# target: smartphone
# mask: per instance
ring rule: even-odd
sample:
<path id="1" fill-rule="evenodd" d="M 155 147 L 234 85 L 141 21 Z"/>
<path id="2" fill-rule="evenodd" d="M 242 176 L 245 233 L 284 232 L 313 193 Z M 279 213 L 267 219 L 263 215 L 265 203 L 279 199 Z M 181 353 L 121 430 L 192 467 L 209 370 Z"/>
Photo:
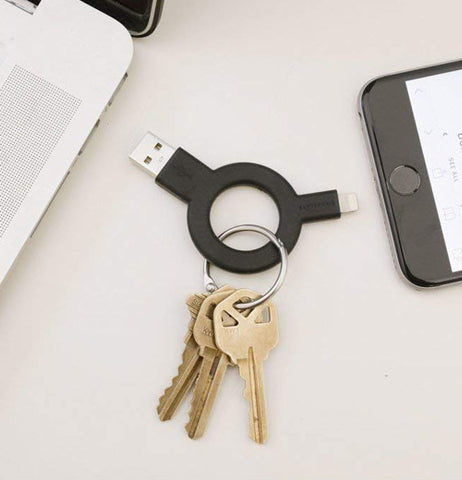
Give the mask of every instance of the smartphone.
<path id="1" fill-rule="evenodd" d="M 370 146 L 374 175 L 388 225 L 397 264 L 405 279 L 419 287 L 434 287 L 462 281 L 462 60 L 450 63 L 398 73 L 377 78 L 366 84 L 360 95 L 360 114 L 367 139 Z"/>
<path id="2" fill-rule="evenodd" d="M 83 0 L 84 2 L 113 17 L 123 24 L 130 32 L 134 37 L 142 37 L 147 36 L 154 32 L 160 20 L 164 3 L 164 0 Z"/>

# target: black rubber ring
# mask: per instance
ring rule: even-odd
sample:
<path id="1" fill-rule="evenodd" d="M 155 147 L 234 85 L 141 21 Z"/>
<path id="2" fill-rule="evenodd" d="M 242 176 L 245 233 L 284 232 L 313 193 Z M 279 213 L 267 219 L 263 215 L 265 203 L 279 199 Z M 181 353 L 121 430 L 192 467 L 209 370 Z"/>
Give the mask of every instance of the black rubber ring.
<path id="1" fill-rule="evenodd" d="M 299 212 L 299 197 L 286 179 L 270 168 L 261 165 L 250 163 L 236 163 L 225 166 L 213 171 L 213 179 L 200 185 L 200 194 L 194 195 L 189 203 L 188 214 L 188 228 L 195 245 L 202 254 L 212 263 L 226 270 L 238 273 L 256 273 L 267 269 L 277 264 L 279 260 L 277 249 L 269 243 L 258 249 L 248 251 L 236 250 L 227 246 L 219 240 L 213 231 L 210 220 L 210 211 L 215 200 L 223 191 L 236 186 L 253 186 L 265 192 L 272 197 L 279 211 L 280 223 L 276 234 L 284 243 L 289 252 L 294 248 L 300 235 L 302 223 Z"/>

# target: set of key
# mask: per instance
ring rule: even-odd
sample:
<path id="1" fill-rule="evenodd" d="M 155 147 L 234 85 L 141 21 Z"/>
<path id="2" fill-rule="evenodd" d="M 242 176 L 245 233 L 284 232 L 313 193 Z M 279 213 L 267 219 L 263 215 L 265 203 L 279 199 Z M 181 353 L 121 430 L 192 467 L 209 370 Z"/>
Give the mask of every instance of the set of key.
<path id="1" fill-rule="evenodd" d="M 191 318 L 184 342 L 185 346 L 178 372 L 160 399 L 157 409 L 161 421 L 170 420 L 189 391 L 193 389 L 192 401 L 186 430 L 190 438 L 197 439 L 204 434 L 214 403 L 228 366 L 236 365 L 246 384 L 244 394 L 250 405 L 250 436 L 256 443 L 264 443 L 268 435 L 267 415 L 263 376 L 263 363 L 278 341 L 278 319 L 275 305 L 269 300 L 254 308 L 239 311 L 236 305 L 243 301 L 255 300 L 261 296 L 250 290 L 237 290 L 229 286 L 225 286 L 209 294 L 197 294 L 189 296 L 187 303 Z"/>

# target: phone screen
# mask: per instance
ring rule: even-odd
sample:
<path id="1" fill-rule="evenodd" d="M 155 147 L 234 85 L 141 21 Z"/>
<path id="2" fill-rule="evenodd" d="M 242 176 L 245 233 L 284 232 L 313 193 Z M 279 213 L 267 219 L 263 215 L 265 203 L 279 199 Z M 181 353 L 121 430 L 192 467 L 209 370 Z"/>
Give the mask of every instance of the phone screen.
<path id="1" fill-rule="evenodd" d="M 462 271 L 462 70 L 449 72 L 406 81 L 406 85 L 428 173 L 452 271 L 455 272 Z"/>

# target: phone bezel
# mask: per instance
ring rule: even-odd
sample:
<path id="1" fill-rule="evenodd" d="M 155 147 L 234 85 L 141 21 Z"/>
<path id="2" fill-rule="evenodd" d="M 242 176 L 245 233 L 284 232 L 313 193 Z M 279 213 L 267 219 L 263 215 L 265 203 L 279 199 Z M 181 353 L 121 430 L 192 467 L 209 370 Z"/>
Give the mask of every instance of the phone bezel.
<path id="1" fill-rule="evenodd" d="M 434 287 L 457 282 L 462 280 L 462 272 L 452 272 L 423 153 L 405 81 L 462 69 L 462 60 L 379 77 L 368 82 L 360 94 L 360 111 L 371 151 L 377 183 L 385 212 L 399 267 L 405 278 L 417 287 Z M 399 195 L 390 188 L 388 180 L 392 171 L 401 164 L 411 166 L 419 172 L 421 179 L 421 186 L 415 194 L 408 196 Z"/>

